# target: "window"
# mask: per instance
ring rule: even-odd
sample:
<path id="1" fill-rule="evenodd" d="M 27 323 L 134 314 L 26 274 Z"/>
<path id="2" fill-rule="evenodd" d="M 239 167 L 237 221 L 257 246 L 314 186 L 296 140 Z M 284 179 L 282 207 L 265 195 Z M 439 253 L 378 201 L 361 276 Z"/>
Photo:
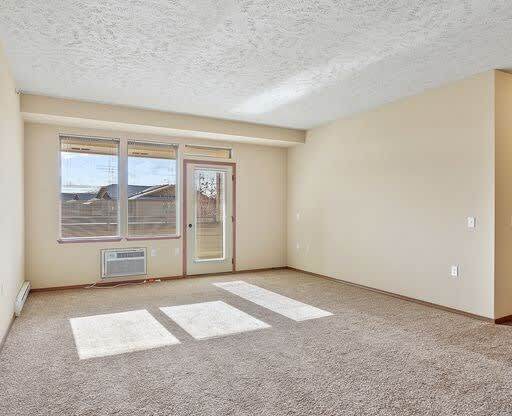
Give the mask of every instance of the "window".
<path id="1" fill-rule="evenodd" d="M 71 137 L 60 136 L 61 192 L 60 204 L 61 208 L 61 235 L 62 239 L 105 237 L 115 237 L 119 235 L 118 172 L 119 140 Z"/>
<path id="2" fill-rule="evenodd" d="M 171 236 L 176 234 L 176 177 L 177 165 L 176 161 L 177 147 L 172 145 L 130 141 L 128 145 L 128 185 L 127 189 L 128 205 L 128 237 L 148 237 Z"/>
<path id="3" fill-rule="evenodd" d="M 231 154 L 231 149 L 227 148 L 221 148 L 201 146 L 185 145 L 185 153 L 186 155 L 199 157 L 214 158 L 231 159 L 232 155 Z"/>

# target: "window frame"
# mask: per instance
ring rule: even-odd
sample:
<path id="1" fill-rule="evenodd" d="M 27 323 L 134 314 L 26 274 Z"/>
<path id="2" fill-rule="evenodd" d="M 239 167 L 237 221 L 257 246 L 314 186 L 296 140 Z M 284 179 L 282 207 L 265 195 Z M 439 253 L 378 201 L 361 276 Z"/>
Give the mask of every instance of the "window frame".
<path id="1" fill-rule="evenodd" d="M 122 139 L 115 137 L 104 137 L 89 135 L 68 134 L 60 133 L 58 136 L 57 156 L 58 168 L 58 214 L 58 243 L 64 243 L 87 242 L 110 241 L 122 241 L 122 209 L 120 196 L 121 182 L 121 161 Z M 117 211 L 117 235 L 111 236 L 74 237 L 63 237 L 62 232 L 62 148 L 62 140 L 66 138 L 88 139 L 112 142 L 117 143 L 117 182 L 118 188 Z"/>
<path id="2" fill-rule="evenodd" d="M 173 142 L 166 142 L 143 139 L 138 139 L 126 138 L 123 155 L 124 157 L 124 168 L 122 169 L 123 177 L 123 210 L 125 214 L 124 217 L 123 224 L 125 228 L 124 231 L 123 236 L 127 241 L 148 240 L 155 240 L 178 239 L 181 237 L 179 230 L 181 230 L 181 187 L 180 183 L 181 173 L 181 161 L 180 157 L 181 153 L 180 144 Z M 159 145 L 169 147 L 174 147 L 176 155 L 175 160 L 176 165 L 175 192 L 175 213 L 176 221 L 174 234 L 129 236 L 129 211 L 127 190 L 128 188 L 128 181 L 129 161 L 128 148 L 130 142 L 145 144 Z"/>
<path id="3" fill-rule="evenodd" d="M 112 136 L 113 137 L 70 133 L 61 132 L 57 134 L 56 159 L 58 176 L 56 193 L 57 213 L 57 240 L 58 244 L 73 243 L 137 241 L 138 240 L 168 240 L 181 238 L 182 222 L 182 186 L 181 182 L 184 156 L 184 149 L 185 143 L 173 141 L 152 140 L 152 139 Z M 118 148 L 117 160 L 118 162 L 118 172 L 117 177 L 119 190 L 118 191 L 117 213 L 118 227 L 116 236 L 74 237 L 62 237 L 62 205 L 61 201 L 62 179 L 61 138 L 69 138 L 103 140 L 117 142 Z M 172 235 L 162 236 L 134 236 L 130 237 L 128 234 L 128 200 L 127 196 L 128 174 L 128 142 L 157 144 L 174 147 L 176 151 L 176 186 L 175 190 L 176 196 L 176 233 Z"/>

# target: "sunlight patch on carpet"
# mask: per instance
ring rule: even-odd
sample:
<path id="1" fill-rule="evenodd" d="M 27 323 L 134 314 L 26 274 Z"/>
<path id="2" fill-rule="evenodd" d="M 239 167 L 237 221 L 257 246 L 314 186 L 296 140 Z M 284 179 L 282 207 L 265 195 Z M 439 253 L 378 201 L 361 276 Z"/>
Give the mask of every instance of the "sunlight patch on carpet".
<path id="1" fill-rule="evenodd" d="M 260 329 L 269 328 L 269 325 L 221 301 L 208 302 L 166 307 L 161 307 L 162 312 L 174 321 L 193 337 L 200 340 Z"/>
<path id="2" fill-rule="evenodd" d="M 146 310 L 137 310 L 126 312 L 82 317 L 70 319 L 72 329 L 78 354 L 80 359 L 85 359 L 108 356 L 160 347 L 179 343 L 179 341 Z"/>
<path id="3" fill-rule="evenodd" d="M 296 321 L 301 321 L 329 316 L 333 315 L 332 313 L 298 301 L 243 281 L 234 281 L 230 282 L 226 282 L 212 283 L 216 286 L 223 289 L 263 307 L 287 317 Z"/>

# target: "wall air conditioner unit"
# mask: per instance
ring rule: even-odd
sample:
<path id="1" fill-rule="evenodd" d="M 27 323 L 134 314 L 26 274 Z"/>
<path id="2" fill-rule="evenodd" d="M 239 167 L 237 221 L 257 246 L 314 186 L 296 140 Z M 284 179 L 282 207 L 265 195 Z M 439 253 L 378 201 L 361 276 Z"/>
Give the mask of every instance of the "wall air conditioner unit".
<path id="1" fill-rule="evenodd" d="M 146 248 L 131 248 L 129 249 L 111 249 L 101 250 L 101 262 L 102 266 L 101 277 L 102 279 L 115 277 L 126 276 L 147 275 L 147 263 Z"/>
<path id="2" fill-rule="evenodd" d="M 15 302 L 15 314 L 17 317 L 20 316 L 23 307 L 31 289 L 31 285 L 29 281 L 25 281 L 17 295 Z"/>

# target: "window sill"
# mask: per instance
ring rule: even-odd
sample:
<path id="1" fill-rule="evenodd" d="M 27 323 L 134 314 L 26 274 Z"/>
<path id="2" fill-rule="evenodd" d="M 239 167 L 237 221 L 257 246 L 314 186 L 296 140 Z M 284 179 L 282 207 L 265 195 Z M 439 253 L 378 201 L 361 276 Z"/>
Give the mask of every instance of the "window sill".
<path id="1" fill-rule="evenodd" d="M 177 236 L 162 236 L 158 237 L 158 236 L 153 237 L 147 236 L 149 237 L 140 236 L 142 237 L 128 237 L 127 236 L 126 241 L 132 241 L 151 240 L 166 240 L 179 239 L 182 237 L 179 235 L 175 235 Z"/>
<path id="2" fill-rule="evenodd" d="M 60 244 L 77 243 L 84 243 L 105 242 L 117 242 L 122 241 L 122 237 L 105 237 L 103 238 L 71 238 L 59 239 L 56 241 Z"/>

